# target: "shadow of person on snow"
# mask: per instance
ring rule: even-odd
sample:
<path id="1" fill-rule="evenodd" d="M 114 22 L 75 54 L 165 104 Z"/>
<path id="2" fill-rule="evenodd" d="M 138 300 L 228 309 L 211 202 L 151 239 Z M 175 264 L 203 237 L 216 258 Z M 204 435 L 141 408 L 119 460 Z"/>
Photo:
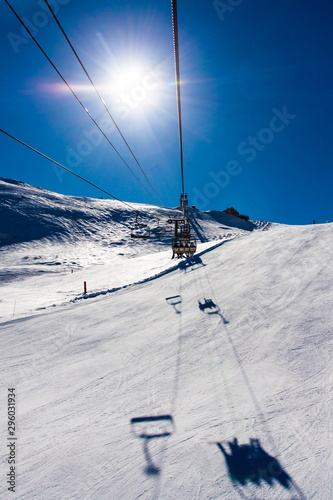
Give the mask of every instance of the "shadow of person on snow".
<path id="1" fill-rule="evenodd" d="M 209 314 L 216 314 L 220 311 L 219 310 L 218 306 L 214 303 L 212 299 L 208 299 L 204 298 L 203 301 L 198 300 L 198 305 L 200 310 L 205 312 L 206 308 L 208 313 Z"/>
<path id="2" fill-rule="evenodd" d="M 244 485 L 251 481 L 260 487 L 261 481 L 266 481 L 269 485 L 273 484 L 274 480 L 278 481 L 283 487 L 290 488 L 292 480 L 279 463 L 277 459 L 271 456 L 262 448 L 258 439 L 250 439 L 250 444 L 239 445 L 238 441 L 235 437 L 232 442 L 228 442 L 230 453 L 227 452 L 221 443 L 216 443 L 225 458 L 230 477 L 234 483 Z"/>

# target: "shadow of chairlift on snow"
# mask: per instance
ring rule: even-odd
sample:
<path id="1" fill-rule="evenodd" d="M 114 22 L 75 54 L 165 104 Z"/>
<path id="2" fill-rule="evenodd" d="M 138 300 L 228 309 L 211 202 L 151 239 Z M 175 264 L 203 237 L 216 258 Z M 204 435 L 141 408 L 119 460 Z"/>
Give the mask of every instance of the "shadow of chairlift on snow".
<path id="1" fill-rule="evenodd" d="M 195 255 L 192 257 L 190 257 L 185 260 L 180 261 L 178 265 L 180 270 L 181 269 L 185 271 L 185 273 L 189 270 L 193 271 L 194 270 L 200 267 L 203 267 L 207 265 L 202 262 L 200 256 Z"/>
<path id="2" fill-rule="evenodd" d="M 174 296 L 168 297 L 165 299 L 169 305 L 172 305 L 176 313 L 179 314 L 181 313 L 180 307 L 179 305 L 182 303 L 182 299 L 180 295 L 178 295 Z M 178 305 L 179 307 L 177 307 Z"/>
<path id="3" fill-rule="evenodd" d="M 204 298 L 203 300 L 198 300 L 198 305 L 200 310 L 206 314 L 212 315 L 215 314 L 219 316 L 220 316 L 223 321 L 224 324 L 228 324 L 228 322 L 224 317 L 221 312 L 220 308 L 216 305 L 212 299 L 208 299 Z"/>
<path id="4" fill-rule="evenodd" d="M 228 443 L 229 449 L 229 453 L 220 442 L 216 443 L 225 458 L 231 480 L 233 481 L 234 485 L 240 484 L 243 486 L 251 482 L 260 487 L 262 481 L 266 481 L 269 485 L 273 485 L 274 479 L 287 489 L 291 487 L 292 479 L 286 472 L 279 463 L 277 459 L 271 456 L 262 448 L 258 439 L 251 439 L 249 444 L 238 445 L 238 441 L 235 437 L 234 440 Z"/>
<path id="5" fill-rule="evenodd" d="M 143 439 L 143 451 L 147 464 L 145 469 L 146 475 L 157 475 L 160 473 L 160 469 L 154 464 L 149 451 L 149 442 L 153 439 L 170 437 L 174 430 L 174 423 L 171 415 L 160 415 L 158 416 L 149 416 L 132 418 L 130 422 L 131 424 L 131 430 L 135 437 Z"/>
<path id="6" fill-rule="evenodd" d="M 198 303 L 199 305 L 199 309 L 204 312 L 207 312 L 207 314 L 215 314 L 219 313 L 219 307 L 214 303 L 212 299 L 208 299 L 204 298 L 201 302 L 199 299 Z"/>

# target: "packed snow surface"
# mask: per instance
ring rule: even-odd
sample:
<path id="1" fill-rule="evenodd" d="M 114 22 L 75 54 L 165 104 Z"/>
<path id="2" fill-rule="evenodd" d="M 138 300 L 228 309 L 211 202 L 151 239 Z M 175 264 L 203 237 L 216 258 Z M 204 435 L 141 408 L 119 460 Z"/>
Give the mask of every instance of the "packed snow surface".
<path id="1" fill-rule="evenodd" d="M 252 500 L 333 499 L 332 412 L 332 225 L 290 226 L 243 220 L 218 212 L 202 212 L 191 208 L 192 224 L 199 248 L 193 259 L 171 260 L 171 234 L 160 235 L 158 230 L 177 210 L 130 203 L 133 210 L 115 201 L 64 196 L 12 180 L 0 179 L 0 291 L 2 411 L 1 424 L 1 498 L 146 500 L 155 499 L 244 499 Z M 13 387 L 17 393 L 16 493 L 7 490 L 8 456 L 7 389 Z M 139 209 L 139 221 L 150 225 L 151 238 L 147 240 L 130 239 L 131 229 Z M 87 285 L 87 294 L 83 294 L 84 280 Z"/>

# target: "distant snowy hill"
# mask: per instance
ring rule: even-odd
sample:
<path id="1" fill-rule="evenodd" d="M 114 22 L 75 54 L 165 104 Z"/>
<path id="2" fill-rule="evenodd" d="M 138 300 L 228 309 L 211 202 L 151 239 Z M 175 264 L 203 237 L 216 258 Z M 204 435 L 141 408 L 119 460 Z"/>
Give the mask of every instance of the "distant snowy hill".
<path id="1" fill-rule="evenodd" d="M 1 260 L 0 277 L 4 283 L 12 283 L 31 277 L 64 272 L 65 274 L 62 290 L 38 298 L 35 308 L 55 304 L 76 296 L 72 284 L 76 280 L 88 280 L 89 290 L 94 291 L 102 285 L 99 276 L 96 282 L 94 265 L 111 265 L 113 276 L 112 284 L 122 287 L 123 276 L 118 282 L 115 277 L 119 268 L 131 266 L 137 269 L 136 279 L 142 278 L 136 263 L 127 263 L 127 258 L 148 256 L 157 252 L 168 251 L 168 257 L 162 261 L 170 266 L 172 233 L 168 232 L 164 235 L 158 235 L 158 225 L 173 229 L 165 223 L 169 217 L 180 213 L 175 209 L 158 208 L 154 206 L 131 203 L 132 209 L 118 201 L 68 196 L 58 194 L 14 180 L 0 178 L 0 256 Z M 193 232 L 199 244 L 222 239 L 230 239 L 255 230 L 269 228 L 269 223 L 247 221 L 219 212 L 202 212 L 190 209 L 192 220 Z M 131 230 L 136 220 L 136 211 L 140 212 L 138 221 L 148 225 L 152 231 L 149 240 L 131 239 Z M 18 284 L 18 293 L 23 293 L 15 314 L 25 311 L 25 298 L 30 295 Z M 84 277 L 77 273 L 68 280 L 67 273 L 84 269 Z M 5 311 L 9 300 L 5 297 L 2 310 Z M 8 298 L 7 289 L 3 288 L 3 292 Z M 82 283 L 76 287 L 81 291 Z M 29 286 L 29 280 L 24 287 Z"/>
<path id="2" fill-rule="evenodd" d="M 61 195 L 14 180 L 0 178 L 0 246 L 48 238 L 53 240 L 70 241 L 81 240 L 85 238 L 100 244 L 115 245 L 123 243 L 127 245 L 137 247 L 138 241 L 129 241 L 130 229 L 135 221 L 136 214 L 135 210 L 140 210 L 140 222 L 149 224 L 152 228 L 153 239 L 143 246 L 149 249 L 144 253 L 154 252 L 154 247 L 169 244 L 169 240 L 158 238 L 154 231 L 157 227 L 159 218 L 162 224 L 171 214 L 175 214 L 176 210 L 160 208 L 149 205 L 130 203 L 134 210 L 115 200 L 105 200 Z M 193 228 L 199 241 L 217 239 L 224 234 L 223 230 L 227 227 L 234 227 L 246 231 L 251 231 L 260 227 L 262 223 L 247 221 L 216 211 L 206 212 L 190 209 L 193 220 Z"/>
<path id="3" fill-rule="evenodd" d="M 332 410 L 332 246 L 332 225 L 290 226 L 243 220 L 217 212 L 191 211 L 192 223 L 199 245 L 194 259 L 171 260 L 170 235 L 155 234 L 159 218 L 161 225 L 174 210 L 134 204 L 134 212 L 115 201 L 64 196 L 12 180 L 0 179 L 0 323 L 0 373 L 5 410 L 8 386 L 17 388 L 17 469 L 16 496 L 7 490 L 5 479 L 0 485 L 0 498 L 140 500 L 167 499 L 329 500 L 333 499 Z M 141 220 L 150 225 L 152 237 L 146 241 L 130 239 L 130 228 L 135 220 L 135 210 L 140 210 Z M 1 478 L 9 472 L 7 440 L 8 431 L 4 409 L 1 424 Z M 83 295 L 83 281 L 87 281 L 88 293 Z"/>

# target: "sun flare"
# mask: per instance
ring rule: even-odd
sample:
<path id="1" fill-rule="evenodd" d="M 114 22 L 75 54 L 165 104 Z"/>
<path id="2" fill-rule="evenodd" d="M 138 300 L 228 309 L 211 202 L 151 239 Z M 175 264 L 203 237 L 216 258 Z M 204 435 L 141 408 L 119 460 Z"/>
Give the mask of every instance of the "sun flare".
<path id="1" fill-rule="evenodd" d="M 107 89 L 109 94 L 113 101 L 127 106 L 131 109 L 143 109 L 147 110 L 151 107 L 158 105 L 159 97 L 159 92 L 162 86 L 162 82 L 157 78 L 153 70 L 147 68 L 143 65 L 136 64 L 120 67 L 110 80 Z"/>
<path id="2" fill-rule="evenodd" d="M 131 67 L 126 67 L 119 70 L 111 82 L 111 90 L 117 93 L 132 91 L 131 90 L 142 83 L 145 76 L 145 72 L 143 68 L 139 66 L 129 66 Z"/>

